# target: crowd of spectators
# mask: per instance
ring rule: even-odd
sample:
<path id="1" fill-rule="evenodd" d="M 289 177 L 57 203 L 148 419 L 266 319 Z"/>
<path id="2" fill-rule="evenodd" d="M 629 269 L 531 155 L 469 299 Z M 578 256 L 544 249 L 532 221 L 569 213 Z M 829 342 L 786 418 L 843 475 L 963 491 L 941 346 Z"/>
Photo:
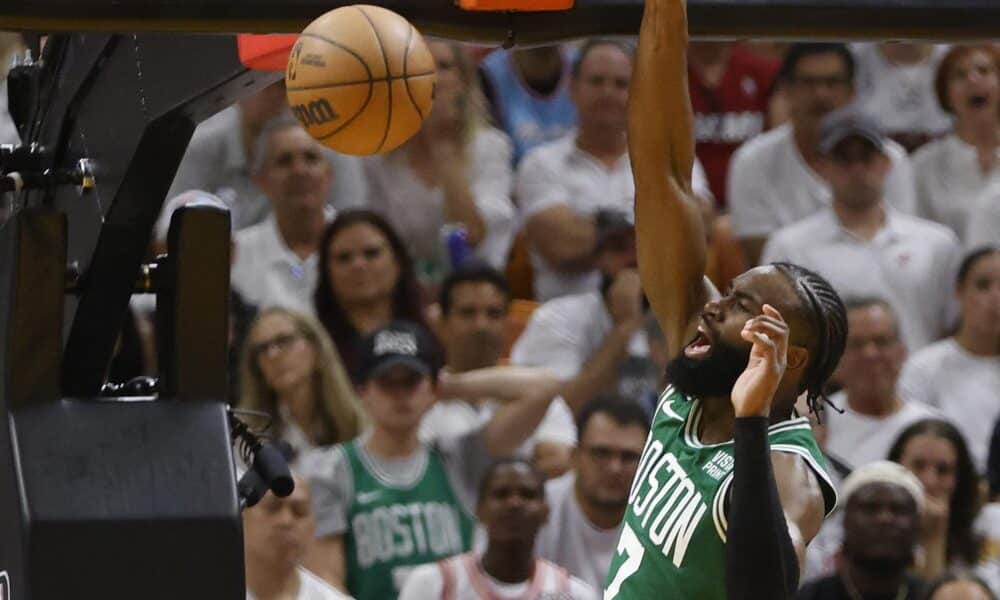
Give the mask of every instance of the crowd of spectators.
<path id="1" fill-rule="evenodd" d="M 632 175 L 625 136 L 634 41 L 603 39 L 523 50 L 488 50 L 432 41 L 439 78 L 432 112 L 420 133 L 390 154 L 362 158 L 333 154 L 308 135 L 289 114 L 280 82 L 200 124 L 168 194 L 150 252 L 161 251 L 172 211 L 192 201 L 210 201 L 229 207 L 233 227 L 233 404 L 269 415 L 269 432 L 289 453 L 299 484 L 290 499 L 267 498 L 244 514 L 248 598 L 326 599 L 600 597 L 658 394 L 663 389 L 666 341 L 647 307 L 636 263 Z M 808 549 L 801 599 L 991 598 L 1000 593 L 1000 227 L 1000 45 L 692 42 L 688 67 L 698 159 L 692 176 L 709 246 L 707 275 L 720 290 L 746 268 L 774 261 L 798 263 L 827 277 L 847 303 L 849 328 L 846 350 L 831 384 L 828 407 L 812 423 L 841 493 L 840 506 Z M 115 377 L 154 373 L 152 305 L 136 296 L 113 372 Z M 0 144 L 17 140 L 0 79 Z M 1 36 L 0 59 L 19 51 L 16 36 Z"/>

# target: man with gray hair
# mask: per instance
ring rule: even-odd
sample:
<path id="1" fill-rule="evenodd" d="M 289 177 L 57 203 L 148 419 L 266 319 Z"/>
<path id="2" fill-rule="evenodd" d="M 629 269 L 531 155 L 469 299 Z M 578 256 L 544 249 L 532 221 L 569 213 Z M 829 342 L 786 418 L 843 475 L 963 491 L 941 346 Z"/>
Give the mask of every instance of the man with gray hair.
<path id="1" fill-rule="evenodd" d="M 188 190 L 202 190 L 220 197 L 229 206 L 233 216 L 233 230 L 237 231 L 263 221 L 271 213 L 271 207 L 265 192 L 258 187 L 252 176 L 252 165 L 259 160 L 258 143 L 263 127 L 289 109 L 282 80 L 237 103 L 205 121 L 196 129 L 166 197 L 172 198 Z M 364 205 L 367 192 L 359 158 L 338 154 L 323 148 L 324 157 L 340 175 L 326 193 L 326 203 L 340 210 Z M 169 220 L 170 208 L 165 206 L 160 219 L 165 222 Z"/>
<path id="2" fill-rule="evenodd" d="M 326 206 L 326 198 L 334 179 L 333 167 L 325 157 L 323 149 L 290 115 L 284 114 L 265 126 L 261 132 L 252 172 L 253 181 L 265 194 L 272 206 L 272 214 L 262 222 L 237 232 L 235 236 L 234 261 L 231 273 L 232 286 L 246 301 L 259 307 L 280 306 L 308 313 L 312 311 L 311 299 L 317 282 L 318 245 L 328 219 L 332 218 L 334 212 Z"/>
<path id="3" fill-rule="evenodd" d="M 922 597 L 923 582 L 908 575 L 907 571 L 913 561 L 920 530 L 920 516 L 925 500 L 923 488 L 919 480 L 904 467 L 889 461 L 879 461 L 868 464 L 853 472 L 843 483 L 840 494 L 844 499 L 842 560 L 835 574 L 805 584 L 799 591 L 797 600 L 871 600 L 875 599 L 912 600 Z"/>

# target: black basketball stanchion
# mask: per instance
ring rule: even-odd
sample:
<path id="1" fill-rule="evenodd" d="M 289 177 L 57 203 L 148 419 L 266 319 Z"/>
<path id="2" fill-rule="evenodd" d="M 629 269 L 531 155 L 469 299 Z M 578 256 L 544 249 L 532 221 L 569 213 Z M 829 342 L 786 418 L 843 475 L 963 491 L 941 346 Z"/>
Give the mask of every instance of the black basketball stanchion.
<path id="1" fill-rule="evenodd" d="M 73 598 L 215 598 L 236 600 L 244 598 L 242 535 L 234 477 L 229 418 L 225 404 L 226 300 L 228 296 L 229 220 L 227 212 L 211 207 L 182 208 L 173 220 L 165 269 L 160 269 L 160 313 L 180 329 L 161 331 L 160 350 L 173 360 L 161 379 L 161 396 L 135 397 L 59 398 L 56 386 L 62 333 L 62 288 L 65 284 L 65 220 L 52 210 L 21 211 L 0 232 L 5 251 L 0 258 L 0 272 L 19 290 L 31 289 L 38 297 L 15 297 L 4 306 L 7 347 L 2 394 L 14 437 L 0 427 L 5 467 L 0 472 L 4 489 L 18 492 L 0 494 L 2 564 L 14 599 L 49 600 Z M 44 344 L 51 359 L 35 366 L 22 359 L 32 344 Z M 108 390 L 149 393 L 154 385 L 146 379 Z M 200 326 L 198 340 L 181 333 Z M 196 361 L 207 367 L 196 373 Z"/>
<path id="2" fill-rule="evenodd" d="M 151 600 L 166 599 L 244 600 L 242 532 L 227 397 L 230 218 L 216 206 L 191 206 L 178 210 L 171 222 L 166 256 L 144 266 L 153 226 L 195 124 L 281 76 L 249 72 L 239 61 L 234 41 L 224 36 L 152 35 L 51 35 L 27 85 L 11 85 L 21 148 L 0 148 L 0 188 L 15 190 L 14 213 L 0 228 L 0 574 L 2 600 Z M 159 378 L 108 383 L 107 372 L 137 278 L 142 291 L 158 293 Z"/>

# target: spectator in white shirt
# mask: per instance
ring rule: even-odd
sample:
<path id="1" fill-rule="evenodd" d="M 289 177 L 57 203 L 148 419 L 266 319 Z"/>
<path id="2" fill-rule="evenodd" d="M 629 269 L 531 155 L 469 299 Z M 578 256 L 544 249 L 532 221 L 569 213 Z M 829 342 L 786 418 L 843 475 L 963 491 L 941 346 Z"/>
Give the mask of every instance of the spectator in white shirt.
<path id="1" fill-rule="evenodd" d="M 316 525 L 311 505 L 311 495 L 306 481 L 296 476 L 294 493 L 285 498 L 279 498 L 269 491 L 257 505 L 243 511 L 243 522 L 247 600 L 351 600 L 347 597 L 301 566 L 300 562 L 313 538 Z"/>
<path id="2" fill-rule="evenodd" d="M 537 555 L 565 567 L 572 574 L 597 589 L 603 588 L 616 548 L 629 493 L 649 428 L 649 420 L 642 408 L 632 401 L 604 397 L 593 401 L 584 408 L 578 420 L 579 444 L 573 456 L 573 471 L 546 483 L 546 494 L 549 504 L 549 519 L 539 533 L 535 549 Z"/>
<path id="3" fill-rule="evenodd" d="M 501 396 L 509 396 L 531 382 L 516 377 L 511 369 L 493 370 L 499 365 L 505 342 L 510 301 L 509 287 L 503 275 L 489 266 L 470 264 L 448 275 L 442 284 L 439 303 L 441 312 L 438 330 L 444 352 L 445 364 L 439 377 L 440 398 L 422 420 L 419 432 L 421 440 L 427 442 L 437 438 L 462 435 L 480 427 L 489 420 L 500 406 Z M 518 452 L 518 456 L 531 460 L 546 475 L 561 474 L 569 468 L 569 458 L 576 441 L 576 428 L 571 412 L 560 399 L 551 404 L 545 417 L 539 427 Z M 486 387 L 486 376 L 491 372 L 513 374 L 509 376 L 494 378 L 501 389 L 491 390 Z M 459 395 L 450 396 L 449 391 Z"/>
<path id="4" fill-rule="evenodd" d="M 904 342 L 911 353 L 938 339 L 953 323 L 954 297 L 942 282 L 952 281 L 960 258 L 960 249 L 955 235 L 944 226 L 900 213 L 887 205 L 884 199 L 891 162 L 884 137 L 876 121 L 862 112 L 845 107 L 824 119 L 819 147 L 823 161 L 819 165 L 830 182 L 833 195 L 832 205 L 811 216 L 772 235 L 763 252 L 763 262 L 784 261 L 798 264 L 823 275 L 843 297 L 877 297 L 887 300 L 898 316 Z"/>
<path id="5" fill-rule="evenodd" d="M 795 44 L 789 50 L 779 76 L 789 104 L 790 122 L 750 140 L 738 150 L 730 164 L 727 194 L 735 233 L 742 241 L 748 264 L 758 264 L 766 238 L 775 231 L 816 213 L 830 204 L 831 191 L 822 171 L 823 157 L 819 149 L 820 125 L 825 115 L 850 103 L 854 96 L 855 63 L 850 51 L 842 44 Z M 884 197 L 888 203 L 906 212 L 912 212 L 914 200 L 912 174 L 905 152 L 897 143 L 886 142 L 884 148 L 889 161 Z"/>
<path id="6" fill-rule="evenodd" d="M 598 594 L 594 588 L 567 573 L 562 566 L 534 556 L 532 551 L 539 529 L 549 516 L 544 478 L 525 461 L 509 460 L 496 463 L 483 475 L 477 506 L 477 516 L 488 532 L 487 547 L 483 553 L 469 552 L 439 562 L 418 567 L 410 574 L 399 595 L 399 600 L 455 599 L 460 600 L 543 600 L 554 598 L 569 600 L 597 600 Z"/>
<path id="7" fill-rule="evenodd" d="M 516 192 L 535 271 L 535 295 L 541 301 L 561 295 L 595 289 L 597 282 L 592 263 L 596 234 L 593 216 L 599 208 L 616 208 L 627 211 L 632 204 L 634 191 L 626 143 L 626 122 L 628 91 L 633 69 L 633 49 L 622 42 L 600 39 L 587 42 L 579 52 L 572 70 L 571 95 L 578 112 L 578 129 L 559 139 L 537 147 L 525 157 L 518 170 Z"/>
<path id="8" fill-rule="evenodd" d="M 316 285 L 317 251 L 327 218 L 326 197 L 334 178 L 333 168 L 325 156 L 321 145 L 315 140 L 287 113 L 263 127 L 251 171 L 255 184 L 264 192 L 271 204 L 273 214 L 262 222 L 235 233 L 235 257 L 231 273 L 232 287 L 248 302 L 259 307 L 281 306 L 302 312 L 312 312 L 312 295 Z"/>
<path id="9" fill-rule="evenodd" d="M 885 301 L 869 298 L 845 299 L 848 317 L 848 335 L 844 353 L 835 375 L 843 390 L 831 396 L 830 401 L 844 412 L 833 409 L 824 410 L 823 418 L 827 430 L 824 451 L 850 471 L 867 463 L 886 458 L 889 450 L 899 433 L 913 422 L 934 414 L 926 406 L 913 402 L 897 393 L 896 385 L 906 352 L 899 336 L 899 325 L 892 309 Z"/>
<path id="10" fill-rule="evenodd" d="M 442 227 L 446 224 L 460 225 L 465 230 L 468 243 L 479 258 L 498 268 L 504 264 L 514 231 L 515 213 L 510 194 L 513 179 L 511 166 L 512 146 L 506 134 L 486 124 L 486 110 L 475 69 L 458 44 L 431 41 L 429 47 L 436 60 L 437 80 L 432 112 L 419 132 L 396 151 L 383 156 L 374 156 L 365 160 L 365 171 L 369 184 L 369 207 L 383 215 L 394 227 L 406 243 L 422 280 L 437 282 L 447 273 L 450 259 L 441 252 Z"/>
<path id="11" fill-rule="evenodd" d="M 647 392 L 658 388 L 660 371 L 651 362 L 644 328 L 645 304 L 637 268 L 634 227 L 625 214 L 602 210 L 597 217 L 598 241 L 593 262 L 598 266 L 601 282 L 598 290 L 566 295 L 547 301 L 535 310 L 511 352 L 511 362 L 516 365 L 543 366 L 553 370 L 558 377 L 568 382 L 565 399 L 575 413 L 591 399 L 602 392 L 615 393 L 627 398 L 640 398 Z"/>
<path id="12" fill-rule="evenodd" d="M 966 239 L 970 213 L 979 198 L 991 184 L 1000 184 L 1000 72 L 1000 51 L 990 45 L 975 46 L 956 46 L 945 55 L 938 70 L 936 82 L 938 102 L 955 117 L 954 133 L 921 149 L 913 157 L 917 197 L 917 215 L 943 224 L 951 228 L 962 241 Z"/>
<path id="13" fill-rule="evenodd" d="M 989 186 L 976 201 L 969 215 L 966 228 L 966 248 L 972 249 L 988 245 L 1000 245 L 1000 180 Z"/>
<path id="14" fill-rule="evenodd" d="M 905 366 L 901 375 L 900 388 L 906 397 L 933 407 L 957 425 L 967 440 L 978 470 L 985 472 L 987 455 L 994 424 L 1000 416 L 1000 247 L 994 246 L 975 251 L 962 262 L 957 280 L 957 292 L 961 309 L 960 327 L 955 335 L 925 348 L 912 356 Z"/>
<path id="15" fill-rule="evenodd" d="M 938 102 L 934 87 L 935 74 L 948 46 L 942 45 L 896 42 L 852 44 L 851 48 L 857 63 L 856 85 L 858 106 L 878 120 L 889 136 L 911 152 L 922 145 L 948 132 L 951 128 L 951 119 Z"/>
<path id="16" fill-rule="evenodd" d="M 197 127 L 166 197 L 171 198 L 188 190 L 202 190 L 216 195 L 228 205 L 233 219 L 233 229 L 237 231 L 263 221 L 272 212 L 267 192 L 258 187 L 254 180 L 253 165 L 258 162 L 259 140 L 263 127 L 289 110 L 283 79 L 205 120 Z M 362 205 L 365 200 L 365 185 L 360 159 L 336 153 L 320 146 L 323 157 L 339 175 L 324 195 L 327 205 L 338 210 Z M 157 231 L 165 231 L 172 207 L 165 205 L 157 225 Z"/>

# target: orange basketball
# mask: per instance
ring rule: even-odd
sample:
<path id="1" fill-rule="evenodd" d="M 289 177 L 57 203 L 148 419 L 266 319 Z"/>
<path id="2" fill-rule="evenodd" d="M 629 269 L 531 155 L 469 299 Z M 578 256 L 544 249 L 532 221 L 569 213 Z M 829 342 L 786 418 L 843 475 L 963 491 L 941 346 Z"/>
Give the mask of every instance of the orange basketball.
<path id="1" fill-rule="evenodd" d="M 417 132 L 430 112 L 436 76 L 435 62 L 420 33 L 405 19 L 392 11 L 369 5 L 353 5 L 332 10 L 313 21 L 302 33 L 291 51 L 285 77 L 288 101 L 296 118 L 313 137 L 334 151 L 355 155 L 366 155 L 387 152 L 400 146 Z"/>

